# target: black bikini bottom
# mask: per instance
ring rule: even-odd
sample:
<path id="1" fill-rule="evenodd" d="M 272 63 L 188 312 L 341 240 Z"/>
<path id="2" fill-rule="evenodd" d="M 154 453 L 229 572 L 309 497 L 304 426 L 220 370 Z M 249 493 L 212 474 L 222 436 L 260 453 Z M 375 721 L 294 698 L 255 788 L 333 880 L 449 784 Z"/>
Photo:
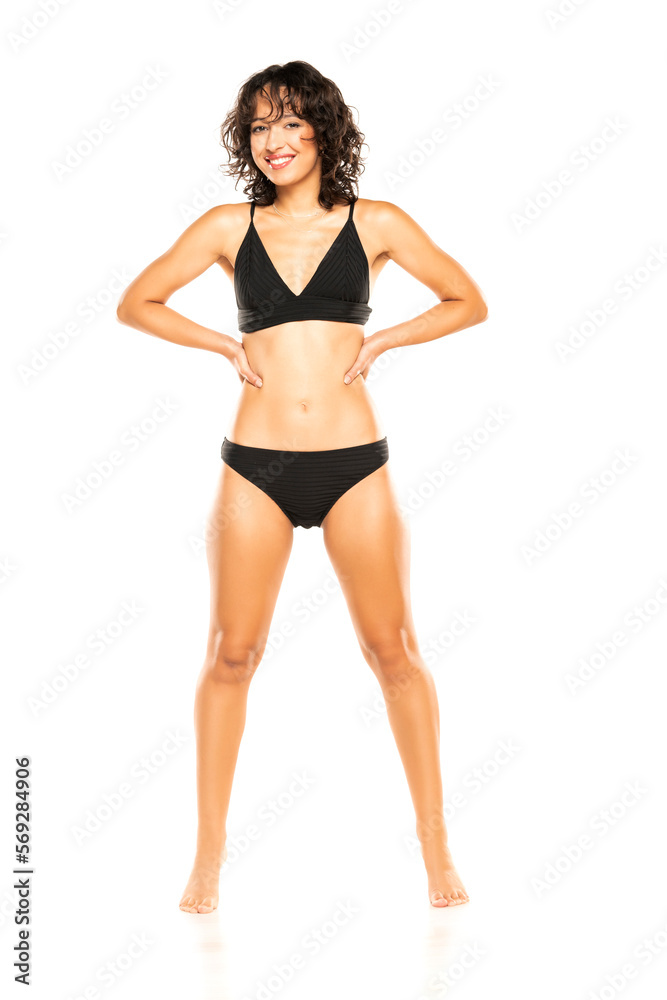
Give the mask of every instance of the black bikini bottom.
<path id="1" fill-rule="evenodd" d="M 320 527 L 324 518 L 339 498 L 349 489 L 388 461 L 388 446 L 386 436 L 381 440 L 350 447 L 313 451 L 285 451 L 241 445 L 230 441 L 225 436 L 221 449 L 221 457 L 225 463 L 268 495 L 282 510 L 294 527 Z"/>

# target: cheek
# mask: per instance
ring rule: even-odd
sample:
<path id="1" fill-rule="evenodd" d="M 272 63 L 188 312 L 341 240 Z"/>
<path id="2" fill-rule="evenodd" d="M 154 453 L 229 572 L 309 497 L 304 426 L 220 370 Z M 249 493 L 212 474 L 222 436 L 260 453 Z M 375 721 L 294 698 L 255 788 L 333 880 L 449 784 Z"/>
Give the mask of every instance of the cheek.
<path id="1" fill-rule="evenodd" d="M 299 151 L 305 154 L 311 153 L 316 156 L 317 150 L 317 144 L 314 138 L 314 133 L 312 130 L 306 134 L 300 133 L 298 140 L 298 145 Z"/>

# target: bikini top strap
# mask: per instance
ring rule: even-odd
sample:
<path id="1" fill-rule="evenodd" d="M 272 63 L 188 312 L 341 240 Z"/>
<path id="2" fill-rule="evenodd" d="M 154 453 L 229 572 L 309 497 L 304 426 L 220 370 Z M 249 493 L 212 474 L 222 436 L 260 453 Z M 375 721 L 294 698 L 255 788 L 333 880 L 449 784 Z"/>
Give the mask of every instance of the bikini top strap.
<path id="1" fill-rule="evenodd" d="M 252 221 L 253 219 L 255 208 L 255 200 L 251 201 L 250 216 L 250 220 Z"/>
<path id="2" fill-rule="evenodd" d="M 350 204 L 350 208 L 349 213 L 348 220 L 352 219 L 355 201 L 353 199 Z"/>

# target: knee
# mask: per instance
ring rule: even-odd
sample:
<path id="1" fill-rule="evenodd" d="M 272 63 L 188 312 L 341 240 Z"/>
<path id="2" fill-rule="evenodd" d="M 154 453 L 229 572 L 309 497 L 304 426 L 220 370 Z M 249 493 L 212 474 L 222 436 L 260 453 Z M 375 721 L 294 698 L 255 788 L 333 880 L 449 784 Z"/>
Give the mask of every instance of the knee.
<path id="1" fill-rule="evenodd" d="M 209 645 L 204 666 L 205 675 L 216 682 L 227 683 L 242 683 L 250 680 L 260 662 L 264 649 L 264 642 L 257 641 L 250 641 L 243 637 L 222 630 L 215 633 Z"/>
<path id="2" fill-rule="evenodd" d="M 389 683 L 397 683 L 421 673 L 423 666 L 422 660 L 414 637 L 406 629 L 397 629 L 373 637 L 363 642 L 362 647 L 365 656 L 372 669 L 380 679 Z"/>

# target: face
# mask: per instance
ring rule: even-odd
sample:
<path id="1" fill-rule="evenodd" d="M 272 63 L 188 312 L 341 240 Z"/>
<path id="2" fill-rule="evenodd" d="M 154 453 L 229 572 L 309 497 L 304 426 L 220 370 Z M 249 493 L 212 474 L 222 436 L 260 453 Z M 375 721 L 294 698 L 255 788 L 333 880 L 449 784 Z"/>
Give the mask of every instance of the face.
<path id="1" fill-rule="evenodd" d="M 255 107 L 254 119 L 250 126 L 250 143 L 253 159 L 258 168 L 276 185 L 293 184 L 303 179 L 314 171 L 320 172 L 320 157 L 313 127 L 295 114 L 293 110 L 287 108 L 279 120 L 267 121 L 273 112 L 269 101 L 258 94 Z"/>

